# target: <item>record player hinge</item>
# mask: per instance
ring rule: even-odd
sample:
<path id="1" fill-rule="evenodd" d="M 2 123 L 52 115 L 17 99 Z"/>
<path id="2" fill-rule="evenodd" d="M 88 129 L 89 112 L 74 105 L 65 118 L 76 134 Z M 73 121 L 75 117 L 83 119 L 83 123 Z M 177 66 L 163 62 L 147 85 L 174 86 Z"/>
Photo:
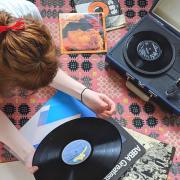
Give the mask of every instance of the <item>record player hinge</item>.
<path id="1" fill-rule="evenodd" d="M 162 26 L 164 26 L 164 24 L 158 20 L 154 18 L 157 23 Z"/>
<path id="2" fill-rule="evenodd" d="M 153 91 L 149 90 L 148 93 L 149 91 L 150 97 L 157 97 L 157 96 Z"/>
<path id="3" fill-rule="evenodd" d="M 135 78 L 133 76 L 126 72 L 127 80 L 132 79 L 130 80 L 135 80 Z"/>

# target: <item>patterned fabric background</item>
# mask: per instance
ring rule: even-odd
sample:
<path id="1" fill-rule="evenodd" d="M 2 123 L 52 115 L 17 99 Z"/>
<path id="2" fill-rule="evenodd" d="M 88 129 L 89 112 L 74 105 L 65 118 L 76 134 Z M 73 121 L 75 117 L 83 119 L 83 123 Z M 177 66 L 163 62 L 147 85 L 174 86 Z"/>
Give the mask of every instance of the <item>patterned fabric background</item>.
<path id="1" fill-rule="evenodd" d="M 169 179 L 177 180 L 180 179 L 180 117 L 168 113 L 161 107 L 152 102 L 145 103 L 137 97 L 125 87 L 125 80 L 116 71 L 109 67 L 105 69 L 105 54 L 80 54 L 60 55 L 59 50 L 59 36 L 58 17 L 58 13 L 67 12 L 73 12 L 73 5 L 72 1 L 64 0 L 36 0 L 36 4 L 40 11 L 45 23 L 47 24 L 57 45 L 57 53 L 59 57 L 61 68 L 74 78 L 88 87 L 108 95 L 116 102 L 116 112 L 111 119 L 116 121 L 121 125 L 132 129 L 162 141 L 176 147 L 176 152 L 171 170 L 169 175 Z M 16 127 L 19 128 L 23 126 L 42 105 L 44 103 L 55 93 L 54 89 L 48 87 L 40 90 L 36 93 L 29 96 L 27 91 L 22 91 L 15 96 L 7 99 L 0 99 L 0 108 L 5 112 Z M 148 11 L 152 5 L 152 0 L 119 0 L 120 4 L 125 14 L 128 25 L 129 27 L 108 32 L 108 49 L 112 48 L 125 34 L 129 28 L 135 24 L 142 17 L 147 14 Z M 1 146 L 0 152 L 1 156 L 0 162 L 2 162 L 14 160 L 14 158 Z"/>

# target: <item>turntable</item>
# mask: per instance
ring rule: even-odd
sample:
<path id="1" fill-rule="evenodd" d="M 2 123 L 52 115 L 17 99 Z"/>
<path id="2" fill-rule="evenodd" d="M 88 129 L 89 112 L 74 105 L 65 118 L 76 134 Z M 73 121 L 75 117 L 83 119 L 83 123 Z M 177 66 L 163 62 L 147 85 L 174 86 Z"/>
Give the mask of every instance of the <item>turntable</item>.
<path id="1" fill-rule="evenodd" d="M 150 11 L 135 27 L 130 30 L 124 38 L 119 41 L 115 47 L 111 49 L 106 56 L 106 60 L 109 64 L 114 66 L 120 73 L 124 74 L 127 78 L 127 82 L 126 84 L 129 89 L 133 91 L 143 99 L 147 101 L 151 98 L 166 107 L 175 113 L 180 114 L 180 19 L 177 19 L 180 17 L 180 13 L 179 9 L 180 5 L 180 0 L 174 0 L 170 1 L 168 0 L 160 0 L 156 1 L 154 5 Z"/>

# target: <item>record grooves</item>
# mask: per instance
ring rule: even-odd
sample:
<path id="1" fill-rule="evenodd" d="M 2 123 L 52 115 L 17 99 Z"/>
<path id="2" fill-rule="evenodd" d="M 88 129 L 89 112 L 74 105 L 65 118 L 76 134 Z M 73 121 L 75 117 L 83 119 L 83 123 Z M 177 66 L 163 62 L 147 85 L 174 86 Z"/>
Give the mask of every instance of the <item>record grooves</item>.
<path id="1" fill-rule="evenodd" d="M 163 73 L 169 69 L 173 64 L 175 59 L 174 56 L 174 48 L 166 38 L 160 34 L 156 32 L 150 31 L 142 31 L 132 35 L 127 41 L 127 45 L 124 47 L 123 52 L 126 61 L 129 66 L 134 70 L 145 75 L 157 75 Z"/>
<path id="2" fill-rule="evenodd" d="M 113 124 L 101 119 L 94 120 L 93 118 L 82 118 L 73 120 L 60 126 L 47 135 L 45 139 L 41 143 L 37 149 L 35 155 L 33 159 L 33 164 L 38 166 L 39 170 L 35 174 L 36 180 L 96 180 L 100 180 L 104 177 L 110 172 L 117 162 L 120 156 L 121 152 L 122 144 L 121 137 L 118 131 Z"/>

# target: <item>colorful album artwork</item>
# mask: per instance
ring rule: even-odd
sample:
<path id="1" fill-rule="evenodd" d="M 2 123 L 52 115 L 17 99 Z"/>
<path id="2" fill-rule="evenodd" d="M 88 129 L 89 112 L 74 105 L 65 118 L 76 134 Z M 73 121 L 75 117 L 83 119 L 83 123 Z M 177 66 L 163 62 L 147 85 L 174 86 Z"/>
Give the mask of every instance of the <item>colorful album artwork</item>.
<path id="1" fill-rule="evenodd" d="M 142 134 L 126 128 L 127 132 L 131 134 L 141 145 L 143 145 L 146 150 L 146 153 L 139 159 L 136 162 L 124 175 L 121 179 L 122 180 L 135 180 L 133 179 L 140 180 L 144 179 L 151 180 L 167 180 L 169 171 L 171 166 L 175 151 L 175 148 L 170 145 L 161 142 L 155 139 Z"/>
<path id="2" fill-rule="evenodd" d="M 23 135 L 33 146 L 37 147 L 42 140 L 47 134 L 60 125 L 64 123 L 80 117 L 94 117 L 96 116 L 94 112 L 93 112 L 84 105 L 78 100 L 60 91 L 59 91 L 45 104 L 44 104 L 42 108 L 20 129 L 20 131 Z"/>
<path id="3" fill-rule="evenodd" d="M 74 0 L 75 8 L 76 12 L 79 13 L 87 13 L 98 12 L 102 12 L 105 14 L 106 28 L 107 31 L 123 27 L 126 25 L 125 15 L 122 12 L 122 8 L 121 10 L 120 4 L 118 0 L 95 0 L 97 1 L 91 0 Z"/>
<path id="4" fill-rule="evenodd" d="M 103 13 L 61 13 L 59 14 L 60 34 L 60 44 L 61 52 L 62 54 L 79 53 L 98 53 L 107 52 L 107 37 L 105 29 L 105 18 Z"/>
<path id="5" fill-rule="evenodd" d="M 26 123 L 20 130 L 20 131 L 30 143 L 36 147 L 38 147 L 39 143 L 52 131 L 57 127 L 65 123 L 77 118 L 82 117 L 96 117 L 95 113 L 93 112 L 76 99 L 62 92 L 58 92 L 33 116 L 31 120 Z M 157 177 L 161 177 L 162 180 L 166 180 L 168 175 L 169 170 L 171 165 L 175 150 L 172 146 L 163 143 L 159 141 L 139 133 L 129 129 L 125 128 L 128 133 L 146 149 L 146 153 L 133 165 L 131 167 L 124 175 L 121 179 L 124 180 L 134 180 L 135 177 L 138 180 L 145 178 L 149 180 L 153 180 Z"/>

